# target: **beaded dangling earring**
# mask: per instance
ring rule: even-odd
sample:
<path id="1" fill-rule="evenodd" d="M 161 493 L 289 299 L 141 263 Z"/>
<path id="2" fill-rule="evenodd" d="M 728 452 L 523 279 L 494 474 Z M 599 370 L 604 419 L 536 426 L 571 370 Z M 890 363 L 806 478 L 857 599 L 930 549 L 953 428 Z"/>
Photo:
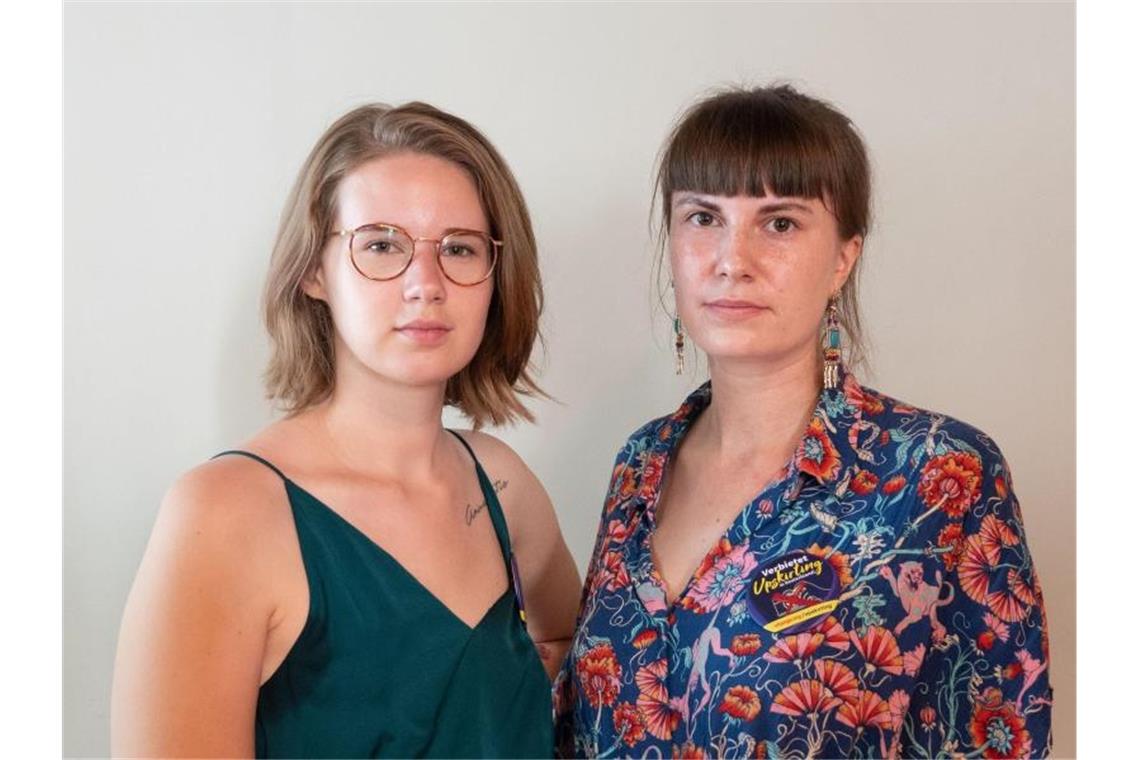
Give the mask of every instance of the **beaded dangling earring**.
<path id="1" fill-rule="evenodd" d="M 680 375 L 684 372 L 685 365 L 684 356 L 684 350 L 685 346 L 684 335 L 675 298 L 673 323 L 674 335 L 675 369 L 675 374 Z M 670 285 L 671 290 L 674 288 L 672 279 Z"/>
<path id="2" fill-rule="evenodd" d="M 829 299 L 826 315 L 825 341 L 823 354 L 824 358 L 823 383 L 825 389 L 836 389 L 839 385 L 839 370 L 841 362 L 841 354 L 840 331 L 838 313 L 838 296 Z"/>
<path id="3" fill-rule="evenodd" d="M 680 375 L 684 372 L 685 365 L 684 358 L 684 336 L 680 321 L 679 316 L 675 316 L 673 321 L 674 325 L 675 340 L 674 344 L 675 352 L 675 374 Z"/>

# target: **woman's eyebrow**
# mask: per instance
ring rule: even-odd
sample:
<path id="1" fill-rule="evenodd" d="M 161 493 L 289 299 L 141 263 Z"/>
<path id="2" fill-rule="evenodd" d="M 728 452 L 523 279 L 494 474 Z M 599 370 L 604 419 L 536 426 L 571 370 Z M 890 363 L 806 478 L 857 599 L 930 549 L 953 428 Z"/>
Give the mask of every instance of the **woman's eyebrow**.
<path id="1" fill-rule="evenodd" d="M 774 212 L 791 210 L 800 211 L 810 215 L 814 213 L 814 209 L 809 205 L 798 201 L 779 199 L 762 205 L 758 211 L 758 214 L 770 213 Z"/>
<path id="2" fill-rule="evenodd" d="M 687 194 L 680 196 L 674 203 L 675 208 L 684 205 L 692 205 L 718 212 L 721 211 L 721 207 L 711 200 L 706 197 L 694 194 Z"/>

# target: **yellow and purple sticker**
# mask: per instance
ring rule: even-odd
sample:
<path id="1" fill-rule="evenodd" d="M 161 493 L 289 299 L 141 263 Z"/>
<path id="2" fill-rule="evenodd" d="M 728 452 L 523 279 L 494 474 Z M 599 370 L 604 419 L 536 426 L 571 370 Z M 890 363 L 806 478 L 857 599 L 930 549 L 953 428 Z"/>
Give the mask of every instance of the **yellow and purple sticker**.
<path id="1" fill-rule="evenodd" d="M 824 559 L 801 550 L 796 550 L 783 555 L 761 566 L 751 577 L 748 592 L 748 608 L 753 618 L 771 633 L 795 633 L 815 625 L 820 617 L 829 613 L 837 607 L 840 590 L 839 580 L 831 564 Z"/>

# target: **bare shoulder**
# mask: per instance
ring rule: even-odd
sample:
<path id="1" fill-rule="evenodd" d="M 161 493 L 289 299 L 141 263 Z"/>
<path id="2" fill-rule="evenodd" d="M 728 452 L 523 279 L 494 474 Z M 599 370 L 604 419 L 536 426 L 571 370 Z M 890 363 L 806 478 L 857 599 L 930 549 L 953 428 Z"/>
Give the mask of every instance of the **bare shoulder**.
<path id="1" fill-rule="evenodd" d="M 183 474 L 169 488 L 163 500 L 163 510 L 176 513 L 182 518 L 210 523 L 219 523 L 237 529 L 244 524 L 258 525 L 282 511 L 278 506 L 288 499 L 281 478 L 266 465 L 242 455 L 226 455 L 203 463 Z"/>
<path id="2" fill-rule="evenodd" d="M 534 477 L 528 466 L 512 447 L 497 437 L 481 431 L 466 430 L 455 431 L 470 445 L 483 467 L 492 478 L 508 476 L 520 477 L 525 476 Z"/>
<path id="3" fill-rule="evenodd" d="M 470 446 L 494 485 L 512 533 L 512 538 L 525 535 L 536 529 L 540 530 L 553 519 L 553 508 L 545 488 L 525 462 L 513 448 L 495 436 L 480 431 L 456 430 Z"/>
<path id="4" fill-rule="evenodd" d="M 287 539 L 291 524 L 291 514 L 287 504 L 287 496 L 281 478 L 266 466 L 245 456 L 232 455 L 210 460 L 181 475 L 169 488 L 162 501 L 151 539 L 154 549 L 175 554 L 194 553 L 208 555 L 211 560 L 225 565 L 253 569 L 259 556 L 272 552 L 280 539 Z"/>

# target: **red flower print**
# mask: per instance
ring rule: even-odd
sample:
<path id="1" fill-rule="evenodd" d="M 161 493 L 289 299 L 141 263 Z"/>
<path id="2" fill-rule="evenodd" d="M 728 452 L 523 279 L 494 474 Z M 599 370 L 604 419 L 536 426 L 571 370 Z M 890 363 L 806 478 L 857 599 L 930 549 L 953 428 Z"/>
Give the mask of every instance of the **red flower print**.
<path id="1" fill-rule="evenodd" d="M 637 705 L 644 718 L 646 728 L 651 735 L 663 740 L 670 740 L 682 717 L 678 706 L 679 700 L 669 701 L 658 700 L 646 694 L 641 694 L 637 700 Z"/>
<path id="2" fill-rule="evenodd" d="M 925 658 L 926 648 L 924 644 L 919 643 L 915 648 L 903 654 L 903 670 L 906 675 L 911 676 L 916 675 Z"/>
<path id="3" fill-rule="evenodd" d="M 905 476 L 901 475 L 895 475 L 887 480 L 882 487 L 883 494 L 892 495 L 903 489 L 907 483 Z"/>
<path id="4" fill-rule="evenodd" d="M 596 646 L 586 652 L 577 662 L 576 670 L 584 692 L 590 704 L 596 708 L 602 705 L 609 705 L 613 703 L 620 688 L 621 667 L 617 661 L 612 647 L 608 642 Z"/>
<path id="5" fill-rule="evenodd" d="M 648 501 L 653 498 L 658 491 L 663 475 L 666 457 L 664 453 L 658 453 L 647 457 L 642 468 L 639 494 L 641 498 Z"/>
<path id="6" fill-rule="evenodd" d="M 910 695 L 905 691 L 901 689 L 896 689 L 891 695 L 888 701 L 888 705 L 890 716 L 890 726 L 891 730 L 896 731 L 901 727 L 906 717 L 910 701 Z"/>
<path id="7" fill-rule="evenodd" d="M 694 576 L 694 582 L 681 600 L 681 606 L 700 614 L 711 612 L 734 601 L 739 593 L 746 585 L 751 574 L 758 565 L 746 542 L 734 547 L 727 538 L 722 538 L 716 547 L 706 555 Z"/>
<path id="8" fill-rule="evenodd" d="M 987 630 L 978 635 L 976 642 L 979 648 L 984 651 L 990 650 L 995 642 L 996 638 L 996 634 L 992 630 Z"/>
<path id="9" fill-rule="evenodd" d="M 983 546 L 988 556 L 999 557 L 1001 548 L 1019 544 L 1020 540 L 1007 524 L 991 514 L 987 514 L 983 520 L 978 533 Z"/>
<path id="10" fill-rule="evenodd" d="M 885 405 L 881 399 L 860 386 L 850 374 L 844 384 L 844 395 L 850 405 L 859 409 L 866 414 L 872 416 L 882 413 L 885 409 Z"/>
<path id="11" fill-rule="evenodd" d="M 1008 681 L 1011 681 L 1017 678 L 1022 672 L 1022 668 L 1020 663 L 1011 663 L 1002 669 L 1002 678 Z"/>
<path id="12" fill-rule="evenodd" d="M 976 747 L 986 746 L 982 756 L 986 758 L 1018 758 L 1029 757 L 1032 749 L 1030 732 L 1027 730 L 1024 716 L 1017 712 L 1016 708 L 1012 702 L 1003 702 L 1001 690 L 995 687 L 989 687 L 983 691 L 980 700 L 974 707 L 969 726 L 970 737 Z"/>
<path id="13" fill-rule="evenodd" d="M 735 655 L 741 657 L 750 655 L 758 651 L 761 645 L 761 640 L 759 634 L 753 633 L 746 633 L 734 636 L 729 647 L 731 652 Z"/>
<path id="14" fill-rule="evenodd" d="M 615 551 L 608 551 L 604 558 L 604 571 L 600 574 L 599 586 L 604 579 L 606 590 L 615 591 L 630 585 L 631 581 L 620 553 Z"/>
<path id="15" fill-rule="evenodd" d="M 869 671 L 878 670 L 895 675 L 903 673 L 903 658 L 893 633 L 879 626 L 869 626 L 861 636 L 855 629 L 848 633 L 857 651 L 862 655 L 866 662 L 866 666 Z"/>
<path id="16" fill-rule="evenodd" d="M 614 519 L 609 522 L 607 529 L 607 534 L 610 544 L 619 544 L 627 539 L 630 533 L 630 527 L 628 523 L 619 519 Z"/>
<path id="17" fill-rule="evenodd" d="M 874 491 L 878 484 L 879 479 L 872 471 L 860 469 L 852 479 L 850 483 L 851 490 L 860 495 L 866 495 Z"/>
<path id="18" fill-rule="evenodd" d="M 833 616 L 828 616 L 823 622 L 812 629 L 824 635 L 824 644 L 841 651 L 845 651 L 850 647 L 850 643 L 847 633 L 837 619 Z"/>
<path id="19" fill-rule="evenodd" d="M 653 662 L 639 669 L 635 674 L 635 682 L 640 692 L 662 701 L 668 700 L 668 696 L 666 684 L 666 679 L 668 672 L 668 663 L 664 658 Z"/>
<path id="20" fill-rule="evenodd" d="M 634 647 L 637 649 L 644 649 L 658 638 L 658 633 L 652 629 L 645 629 L 635 636 L 632 642 Z"/>
<path id="21" fill-rule="evenodd" d="M 820 681 L 813 679 L 808 679 L 796 682 L 783 689 L 774 699 L 771 706 L 771 712 L 795 717 L 812 713 L 822 713 L 837 707 L 844 702 L 832 694 Z"/>
<path id="22" fill-rule="evenodd" d="M 953 570 L 957 565 L 964 549 L 963 526 L 958 522 L 950 522 L 940 531 L 937 537 L 937 543 L 939 547 L 951 547 L 950 551 L 941 554 L 940 556 L 947 570 Z"/>
<path id="23" fill-rule="evenodd" d="M 1005 477 L 999 475 L 995 480 L 995 491 L 998 497 L 1003 500 L 1008 496 L 1008 489 Z"/>
<path id="24" fill-rule="evenodd" d="M 796 454 L 796 465 L 802 470 L 825 482 L 834 479 L 840 471 L 841 463 L 839 453 L 826 432 L 823 420 L 816 415 L 809 423 L 805 437 L 800 444 Z"/>
<path id="25" fill-rule="evenodd" d="M 919 485 L 919 494 L 925 504 L 931 508 L 938 507 L 953 518 L 961 518 L 967 510 L 979 497 L 982 474 L 981 462 L 976 455 L 960 452 L 950 452 L 930 460 L 923 469 Z"/>
<path id="26" fill-rule="evenodd" d="M 983 620 L 986 625 L 997 637 L 1000 641 L 1004 643 L 1008 641 L 1010 635 L 1009 626 L 992 614 L 987 613 L 983 615 Z"/>
<path id="27" fill-rule="evenodd" d="M 849 559 L 846 555 L 831 548 L 820 547 L 817 543 L 806 549 L 808 553 L 826 560 L 831 565 L 839 580 L 840 587 L 844 588 L 853 582 L 853 575 Z"/>
<path id="28" fill-rule="evenodd" d="M 776 663 L 783 662 L 798 662 L 814 653 L 823 642 L 825 638 L 822 633 L 803 632 L 803 633 L 785 636 L 776 641 L 763 656 L 765 660 Z"/>
<path id="29" fill-rule="evenodd" d="M 636 487 L 636 477 L 633 469 L 624 463 L 621 463 L 615 469 L 615 478 L 618 483 L 617 493 L 623 499 L 627 499 L 634 494 Z"/>
<path id="30" fill-rule="evenodd" d="M 758 695 L 749 687 L 742 685 L 738 685 L 730 688 L 717 709 L 721 712 L 743 721 L 750 721 L 760 713 L 761 705 Z"/>
<path id="31" fill-rule="evenodd" d="M 919 715 L 923 728 L 929 731 L 935 726 L 936 718 L 936 713 L 933 707 L 929 705 L 926 705 L 920 710 Z"/>
<path id="32" fill-rule="evenodd" d="M 615 730 L 621 737 L 626 746 L 631 747 L 645 738 L 645 718 L 633 704 L 626 702 L 618 704 L 614 711 L 613 720 Z"/>
<path id="33" fill-rule="evenodd" d="M 1030 606 L 1038 604 L 1037 596 L 1033 588 L 1027 583 L 1023 579 L 1014 569 L 1010 569 L 1007 575 L 1007 579 L 1009 587 L 1015 597 L 1025 604 Z"/>
<path id="34" fill-rule="evenodd" d="M 1022 605 L 1010 591 L 994 591 L 987 596 L 986 602 L 990 610 L 1001 620 L 1007 622 L 1018 622 L 1025 619 L 1028 613 L 1028 608 Z"/>
<path id="35" fill-rule="evenodd" d="M 817 660 L 814 664 L 822 684 L 835 696 L 845 701 L 853 700 L 859 691 L 859 683 L 855 674 L 849 667 L 836 660 Z"/>
<path id="36" fill-rule="evenodd" d="M 677 760 L 681 759 L 688 760 L 703 760 L 708 757 L 703 748 L 697 746 L 691 742 L 687 742 L 680 747 L 673 745 L 672 752 L 672 759 Z"/>
<path id="37" fill-rule="evenodd" d="M 649 733 L 662 740 L 669 740 L 681 719 L 680 709 L 669 698 L 666 682 L 668 671 L 668 662 L 663 658 L 641 668 L 635 673 L 634 680 L 640 693 L 636 703 L 644 720 L 645 726 Z"/>
<path id="38" fill-rule="evenodd" d="M 891 720 L 888 703 L 872 691 L 861 691 L 853 701 L 841 704 L 836 714 L 836 719 L 841 723 L 857 729 L 874 726 L 881 728 L 889 727 Z"/>
<path id="39" fill-rule="evenodd" d="M 987 555 L 979 535 L 971 535 L 966 539 L 963 551 L 959 560 L 958 573 L 959 585 L 969 598 L 984 605 L 989 594 L 989 587 L 992 567 L 997 564 L 998 558 Z"/>

